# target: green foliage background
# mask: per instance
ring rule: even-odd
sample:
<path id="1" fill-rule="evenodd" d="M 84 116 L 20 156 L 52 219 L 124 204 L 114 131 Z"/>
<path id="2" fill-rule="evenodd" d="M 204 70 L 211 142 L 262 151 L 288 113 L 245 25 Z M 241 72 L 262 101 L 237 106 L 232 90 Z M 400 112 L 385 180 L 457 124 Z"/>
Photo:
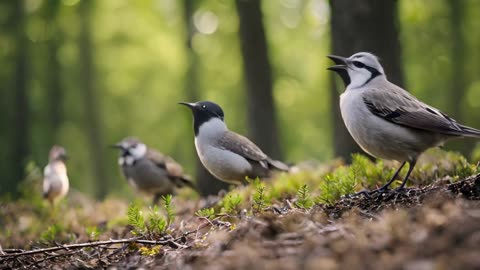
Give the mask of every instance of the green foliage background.
<path id="1" fill-rule="evenodd" d="M 96 93 L 105 143 L 112 144 L 129 135 L 136 135 L 151 146 L 171 155 L 185 167 L 187 172 L 194 175 L 195 157 L 190 113 L 176 104 L 186 99 L 187 68 L 189 64 L 182 1 L 170 0 L 141 1 L 103 0 L 95 2 L 91 15 Z M 281 140 L 287 161 L 299 161 L 313 159 L 324 161 L 333 158 L 329 90 L 330 73 L 325 70 L 330 64 L 326 56 L 330 52 L 329 13 L 328 0 L 284 0 L 280 1 L 264 1 L 262 6 L 274 78 L 274 92 L 281 130 Z M 79 85 L 79 0 L 64 0 L 54 3 L 44 0 L 28 0 L 25 7 L 27 14 L 26 34 L 28 38 L 30 71 L 29 75 L 30 111 L 33 127 L 29 135 L 31 142 L 31 159 L 39 166 L 45 166 L 52 135 L 58 144 L 65 146 L 71 157 L 68 165 L 72 188 L 94 195 L 95 186 L 87 145 L 85 112 L 86 108 L 81 104 L 83 90 Z M 193 39 L 193 48 L 198 58 L 198 83 L 201 99 L 215 101 L 223 106 L 229 128 L 246 134 L 245 96 L 238 36 L 238 21 L 233 1 L 204 0 L 199 2 L 193 18 L 198 32 Z M 448 113 L 452 107 L 447 96 L 451 89 L 451 34 L 447 1 L 400 0 L 399 4 L 401 41 L 407 88 L 420 98 Z M 466 38 L 465 51 L 467 65 L 465 77 L 467 91 L 462 103 L 464 123 L 480 128 L 480 41 L 479 29 L 480 1 L 467 0 L 462 26 Z M 2 132 L 0 136 L 0 158 L 8 161 L 0 164 L 0 171 L 6 176 L 9 169 L 8 159 L 12 149 L 8 122 L 12 117 L 10 101 L 15 90 L 11 90 L 15 47 L 12 31 L 2 26 L 0 30 L 0 78 L 2 93 Z M 57 56 L 61 65 L 61 86 L 64 94 L 63 121 L 59 129 L 53 132 L 48 128 L 47 61 L 47 44 L 54 38 L 59 38 L 60 46 Z M 107 154 L 107 178 L 112 192 L 121 193 L 130 192 L 117 167 L 115 151 L 105 150 Z M 53 22 L 46 12 L 47 4 L 58 5 L 58 17 Z M 7 9 L 2 6 L 0 10 L 0 24 L 6 25 Z"/>

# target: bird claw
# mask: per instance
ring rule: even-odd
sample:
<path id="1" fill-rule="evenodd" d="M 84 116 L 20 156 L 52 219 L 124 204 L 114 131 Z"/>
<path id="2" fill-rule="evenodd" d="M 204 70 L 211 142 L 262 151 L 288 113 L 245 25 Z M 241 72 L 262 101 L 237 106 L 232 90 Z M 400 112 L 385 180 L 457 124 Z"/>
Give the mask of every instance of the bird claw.
<path id="1" fill-rule="evenodd" d="M 391 190 L 387 188 L 381 188 L 370 191 L 368 190 L 363 190 L 356 193 L 346 195 L 347 198 L 355 198 L 362 195 L 369 199 L 373 198 L 372 197 L 372 195 L 377 194 L 375 193 L 382 194 L 392 192 Z M 396 192 L 397 190 L 396 188 L 393 192 Z"/>

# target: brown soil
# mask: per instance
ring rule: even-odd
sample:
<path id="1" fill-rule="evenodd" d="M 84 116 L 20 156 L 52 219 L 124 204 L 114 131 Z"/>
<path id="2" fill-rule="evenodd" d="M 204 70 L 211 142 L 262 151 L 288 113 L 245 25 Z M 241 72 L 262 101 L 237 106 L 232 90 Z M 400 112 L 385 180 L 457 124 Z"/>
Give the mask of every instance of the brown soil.
<path id="1" fill-rule="evenodd" d="M 142 255 L 139 250 L 140 244 L 110 245 L 111 249 L 100 249 L 96 248 L 63 250 L 44 254 L 13 257 L 9 256 L 0 257 L 0 268 L 56 269 L 75 268 L 93 269 L 111 267 L 110 269 L 131 269 L 139 267 L 161 269 L 405 269 L 412 270 L 435 269 L 480 269 L 480 174 L 452 184 L 441 183 L 421 188 L 392 193 L 376 194 L 369 198 L 362 196 L 341 199 L 334 206 L 318 205 L 307 211 L 291 207 L 288 202 L 253 216 L 221 217 L 211 221 L 194 217 L 190 213 L 170 236 L 166 236 L 158 254 L 152 256 Z"/>

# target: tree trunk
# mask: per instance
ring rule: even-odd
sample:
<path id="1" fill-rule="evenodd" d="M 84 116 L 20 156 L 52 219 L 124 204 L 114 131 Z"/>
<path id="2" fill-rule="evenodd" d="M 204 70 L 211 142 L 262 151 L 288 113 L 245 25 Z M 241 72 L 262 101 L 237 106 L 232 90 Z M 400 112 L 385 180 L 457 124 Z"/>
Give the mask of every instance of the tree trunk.
<path id="1" fill-rule="evenodd" d="M 3 179 L 0 183 L 0 196 L 9 192 L 14 181 L 12 180 L 11 153 L 10 149 L 12 134 L 10 127 L 11 123 L 12 100 L 11 96 L 14 92 L 13 87 L 9 80 L 12 76 L 11 68 L 5 68 L 13 66 L 13 59 L 5 54 L 0 56 L 0 60 L 3 64 L 3 69 L 0 69 L 0 160 L 5 161 L 0 163 L 0 173 Z M 0 29 L 11 29 L 11 27 L 15 25 L 11 22 L 13 17 L 12 10 L 13 2 L 8 2 L 4 1 L 0 3 L 0 9 L 9 15 L 8 19 L 0 22 Z M 11 33 L 4 30 L 4 34 L 12 35 Z"/>
<path id="2" fill-rule="evenodd" d="M 449 0 L 448 2 L 450 13 L 450 27 L 452 46 L 451 50 L 452 70 L 452 84 L 451 91 L 449 91 L 449 100 L 452 105 L 452 116 L 458 120 L 462 120 L 462 101 L 464 96 L 466 83 L 465 78 L 465 57 L 464 53 L 465 45 L 465 39 L 462 30 L 462 22 L 464 5 L 463 0 Z"/>
<path id="3" fill-rule="evenodd" d="M 63 120 L 63 93 L 61 83 L 61 67 L 57 55 L 60 48 L 61 40 L 61 34 L 57 25 L 57 17 L 59 8 L 61 3 L 57 0 L 51 0 L 46 3 L 46 7 L 45 16 L 52 34 L 50 39 L 47 44 L 47 77 L 46 88 L 48 92 L 47 97 L 49 125 L 48 146 L 58 143 L 58 139 L 57 132 Z"/>
<path id="4" fill-rule="evenodd" d="M 450 116 L 457 120 L 459 123 L 463 122 L 464 118 L 462 114 L 462 109 L 464 105 L 463 99 L 465 95 L 467 82 L 465 76 L 466 72 L 465 67 L 466 62 L 464 53 L 465 47 L 465 39 L 463 31 L 464 1 L 462 0 L 448 0 L 448 5 L 450 12 L 450 30 L 452 43 L 451 52 L 451 59 L 452 63 L 451 68 L 451 75 L 452 81 L 451 87 L 447 93 L 450 110 Z M 449 147 L 461 152 L 464 156 L 469 156 L 474 146 L 474 140 L 470 139 L 471 140 L 460 140 L 452 141 Z"/>
<path id="5" fill-rule="evenodd" d="M 338 55 L 347 57 L 357 52 L 366 51 L 371 52 L 380 57 L 381 61 L 389 80 L 394 83 L 400 86 L 404 85 L 401 60 L 401 48 L 397 26 L 398 22 L 397 17 L 397 0 L 357 0 L 353 1 L 345 0 L 331 0 L 331 25 L 332 53 Z M 341 118 L 339 106 L 339 95 L 343 91 L 344 87 L 332 79 L 331 90 L 331 100 L 333 108 L 334 142 L 334 154 L 350 162 L 351 158 L 351 154 L 361 150 L 353 140 L 347 130 Z"/>
<path id="6" fill-rule="evenodd" d="M 243 62 L 243 70 L 246 81 L 247 107 L 249 130 L 250 138 L 266 153 L 274 158 L 281 159 L 282 153 L 279 142 L 279 131 L 277 127 L 276 112 L 273 97 L 272 72 L 269 60 L 265 32 L 262 20 L 261 5 L 261 1 L 257 0 L 236 0 L 236 6 L 239 18 L 239 33 Z"/>
<path id="7" fill-rule="evenodd" d="M 193 22 L 193 18 L 196 0 L 184 0 L 184 19 L 186 28 L 185 28 L 188 62 L 188 68 L 185 77 L 186 84 L 185 89 L 188 102 L 195 102 L 199 100 L 198 77 L 198 57 L 192 46 L 192 40 L 196 32 Z M 228 184 L 218 180 L 208 172 L 200 161 L 197 155 L 195 153 L 196 161 L 196 182 L 202 196 L 206 196 L 212 194 L 217 194 L 221 189 L 228 190 Z M 192 142 L 192 149 L 194 148 Z"/>
<path id="8" fill-rule="evenodd" d="M 12 19 L 14 20 L 15 45 L 16 49 L 15 58 L 15 69 L 13 77 L 14 82 L 11 90 L 15 92 L 13 111 L 14 109 L 13 126 L 14 130 L 13 137 L 12 169 L 13 173 L 12 177 L 6 187 L 7 192 L 11 192 L 15 198 L 18 194 L 16 187 L 18 182 L 24 179 L 25 166 L 29 152 L 29 138 L 30 126 L 28 88 L 27 84 L 28 78 L 28 42 L 25 31 L 26 17 L 24 9 L 24 1 L 19 0 L 14 2 L 14 15 Z"/>
<path id="9" fill-rule="evenodd" d="M 89 145 L 90 159 L 93 172 L 96 194 L 97 198 L 104 198 L 109 189 L 108 180 L 105 173 L 104 162 L 104 150 L 106 146 L 102 141 L 102 129 L 100 109 L 98 102 L 98 92 L 95 86 L 95 68 L 93 58 L 93 48 L 92 39 L 90 34 L 91 28 L 90 24 L 91 20 L 91 13 L 93 2 L 92 0 L 83 0 L 80 4 L 80 23 L 81 25 L 79 41 L 80 73 L 80 81 L 83 92 L 86 127 Z"/>

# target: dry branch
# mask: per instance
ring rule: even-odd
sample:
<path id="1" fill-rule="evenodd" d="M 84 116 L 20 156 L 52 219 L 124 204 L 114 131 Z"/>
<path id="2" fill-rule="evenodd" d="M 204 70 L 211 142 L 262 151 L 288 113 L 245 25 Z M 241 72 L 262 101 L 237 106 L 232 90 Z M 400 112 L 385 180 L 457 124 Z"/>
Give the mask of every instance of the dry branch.
<path id="1" fill-rule="evenodd" d="M 149 240 L 141 239 L 138 237 L 131 237 L 133 238 L 121 239 L 113 239 L 102 241 L 98 241 L 82 243 L 73 244 L 61 245 L 54 247 L 43 248 L 14 253 L 6 254 L 0 254 L 0 258 L 14 258 L 20 256 L 30 255 L 34 254 L 50 252 L 61 250 L 77 249 L 80 248 L 93 247 L 106 245 L 107 246 L 115 244 L 123 244 L 134 243 L 150 245 L 164 245 L 172 243 L 179 245 L 172 240 Z"/>

